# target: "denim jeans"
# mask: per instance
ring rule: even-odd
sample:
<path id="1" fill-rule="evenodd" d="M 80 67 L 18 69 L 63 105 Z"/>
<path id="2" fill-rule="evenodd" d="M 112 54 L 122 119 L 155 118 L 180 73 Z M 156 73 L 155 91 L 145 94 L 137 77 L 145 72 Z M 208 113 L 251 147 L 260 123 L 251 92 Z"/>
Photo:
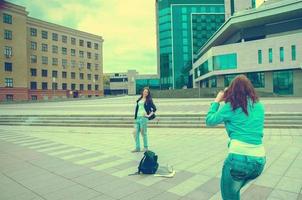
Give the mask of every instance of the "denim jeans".
<path id="1" fill-rule="evenodd" d="M 135 122 L 136 134 L 135 136 L 136 150 L 140 150 L 140 131 L 142 134 L 143 138 L 144 148 L 148 148 L 148 143 L 147 132 L 147 128 L 148 118 L 144 117 L 137 117 L 136 121 Z"/>
<path id="2" fill-rule="evenodd" d="M 261 174 L 263 170 L 265 165 L 266 159 L 265 157 L 260 157 L 248 156 L 230 153 L 225 161 L 222 169 L 221 184 L 221 192 L 223 200 L 240 200 L 240 189 L 244 186 L 250 181 L 256 178 Z"/>

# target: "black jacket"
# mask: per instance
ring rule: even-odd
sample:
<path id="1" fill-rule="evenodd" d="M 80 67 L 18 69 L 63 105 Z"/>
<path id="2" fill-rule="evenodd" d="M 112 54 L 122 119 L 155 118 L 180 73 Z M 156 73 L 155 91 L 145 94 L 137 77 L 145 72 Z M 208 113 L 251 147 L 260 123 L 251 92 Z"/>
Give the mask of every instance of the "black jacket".
<path id="1" fill-rule="evenodd" d="M 156 107 L 153 102 L 154 101 L 149 102 L 145 101 L 144 106 L 145 110 L 148 115 L 153 111 L 155 113 L 157 109 L 156 108 Z M 139 108 L 138 103 L 141 99 L 142 98 L 139 98 L 136 103 L 137 103 L 135 111 L 135 119 L 137 118 L 138 108 Z M 152 115 L 147 119 L 151 120 L 155 118 L 156 117 L 154 113 L 153 115 Z"/>

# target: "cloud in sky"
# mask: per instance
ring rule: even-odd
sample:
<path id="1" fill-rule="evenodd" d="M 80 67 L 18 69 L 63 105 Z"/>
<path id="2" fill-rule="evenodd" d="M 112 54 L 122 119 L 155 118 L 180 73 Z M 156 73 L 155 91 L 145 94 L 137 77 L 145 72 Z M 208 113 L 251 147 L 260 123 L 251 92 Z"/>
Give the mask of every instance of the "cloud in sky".
<path id="1" fill-rule="evenodd" d="M 103 36 L 104 40 L 104 72 L 124 72 L 130 69 L 136 69 L 140 74 L 145 73 L 151 73 L 155 74 L 157 70 L 156 49 L 155 5 L 155 0 L 131 0 L 129 1 L 121 0 L 53 0 L 49 1 L 41 0 L 8 0 L 11 2 L 25 7 L 31 17 L 58 24 L 83 31 Z"/>

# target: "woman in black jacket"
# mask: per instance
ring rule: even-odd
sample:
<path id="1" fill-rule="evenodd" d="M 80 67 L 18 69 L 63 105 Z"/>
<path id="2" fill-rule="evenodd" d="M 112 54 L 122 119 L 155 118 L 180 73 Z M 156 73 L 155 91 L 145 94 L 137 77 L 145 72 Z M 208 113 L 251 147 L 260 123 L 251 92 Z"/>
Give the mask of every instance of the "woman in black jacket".
<path id="1" fill-rule="evenodd" d="M 131 152 L 139 152 L 141 151 L 140 146 L 140 140 L 139 136 L 141 131 L 141 133 L 143 137 L 144 147 L 144 151 L 148 150 L 147 126 L 148 120 L 151 120 L 155 118 L 156 107 L 155 106 L 153 102 L 149 88 L 144 88 L 140 97 L 137 101 L 136 103 L 137 103 L 135 111 L 135 130 L 136 128 L 135 139 L 136 146 L 135 149 Z"/>

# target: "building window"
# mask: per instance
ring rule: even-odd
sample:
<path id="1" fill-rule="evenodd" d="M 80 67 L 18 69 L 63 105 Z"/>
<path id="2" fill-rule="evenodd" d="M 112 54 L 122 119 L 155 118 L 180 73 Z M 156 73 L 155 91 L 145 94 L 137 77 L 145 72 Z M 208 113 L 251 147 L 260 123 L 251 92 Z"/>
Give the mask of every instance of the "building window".
<path id="1" fill-rule="evenodd" d="M 79 57 L 82 58 L 84 57 L 84 52 L 83 51 L 79 51 Z"/>
<path id="2" fill-rule="evenodd" d="M 84 90 L 84 84 L 80 84 L 80 90 Z"/>
<path id="3" fill-rule="evenodd" d="M 4 64 L 4 70 L 7 71 L 12 72 L 12 63 L 6 62 Z"/>
<path id="4" fill-rule="evenodd" d="M 84 78 L 84 73 L 80 73 L 79 76 L 82 81 Z"/>
<path id="5" fill-rule="evenodd" d="M 48 33 L 49 32 L 45 31 L 42 30 L 41 34 L 42 32 L 42 39 L 48 39 Z"/>
<path id="6" fill-rule="evenodd" d="M 8 30 L 4 30 L 4 39 L 8 40 L 12 40 L 12 31 Z"/>
<path id="7" fill-rule="evenodd" d="M 99 89 L 99 85 L 95 85 L 95 90 L 98 91 Z"/>
<path id="8" fill-rule="evenodd" d="M 91 52 L 87 52 L 87 58 L 90 59 L 91 59 Z"/>
<path id="9" fill-rule="evenodd" d="M 37 35 L 37 29 L 35 28 L 30 28 L 30 35 L 36 37 Z"/>
<path id="10" fill-rule="evenodd" d="M 89 69 L 90 71 L 91 67 L 91 63 L 87 63 L 87 69 Z"/>
<path id="11" fill-rule="evenodd" d="M 71 86 L 71 90 L 76 90 L 76 84 L 72 83 Z"/>
<path id="12" fill-rule="evenodd" d="M 282 71 L 274 71 L 273 74 L 273 89 L 274 93 L 281 95 L 292 95 L 293 93 L 293 71 L 291 70 L 286 70 Z"/>
<path id="13" fill-rule="evenodd" d="M 67 78 L 67 72 L 63 71 L 62 74 L 62 78 Z"/>
<path id="14" fill-rule="evenodd" d="M 31 41 L 31 48 L 30 46 L 31 50 L 37 50 L 37 42 L 35 42 Z"/>
<path id="15" fill-rule="evenodd" d="M 99 76 L 97 75 L 96 74 L 94 78 L 96 81 L 99 80 Z"/>
<path id="16" fill-rule="evenodd" d="M 76 38 L 71 37 L 71 43 L 72 45 L 76 45 Z"/>
<path id="17" fill-rule="evenodd" d="M 4 13 L 3 14 L 3 23 L 12 24 L 12 15 L 11 15 Z"/>
<path id="18" fill-rule="evenodd" d="M 262 64 L 262 50 L 258 50 L 258 64 Z"/>
<path id="19" fill-rule="evenodd" d="M 57 90 L 58 88 L 58 83 L 53 82 L 52 85 L 52 90 Z"/>
<path id="20" fill-rule="evenodd" d="M 52 40 L 54 41 L 58 41 L 58 34 L 56 33 L 52 33 Z"/>
<path id="21" fill-rule="evenodd" d="M 7 94 L 6 97 L 6 101 L 13 101 L 13 95 L 11 94 Z"/>
<path id="22" fill-rule="evenodd" d="M 67 48 L 63 47 L 62 48 L 62 53 L 63 55 L 67 55 Z"/>
<path id="23" fill-rule="evenodd" d="M 30 82 L 30 89 L 32 90 L 36 90 L 37 88 L 37 82 Z"/>
<path id="24" fill-rule="evenodd" d="M 247 73 L 247 77 L 251 82 L 255 88 L 264 88 L 265 86 L 264 72 L 255 72 L 251 73 Z"/>
<path id="25" fill-rule="evenodd" d="M 235 53 L 231 54 L 227 54 L 215 56 L 213 56 L 213 64 L 214 70 L 219 70 L 232 69 L 236 69 L 237 67 L 237 54 Z"/>
<path id="26" fill-rule="evenodd" d="M 31 95 L 31 100 L 36 101 L 38 99 L 36 95 Z"/>
<path id="27" fill-rule="evenodd" d="M 256 8 L 256 0 L 252 0 L 251 5 L 252 3 L 252 8 Z"/>
<path id="28" fill-rule="evenodd" d="M 234 1 L 236 0 L 231 0 L 230 4 L 231 2 L 231 16 L 234 14 L 235 10 L 235 5 Z"/>
<path id="29" fill-rule="evenodd" d="M 64 68 L 67 67 L 67 59 L 62 59 L 62 65 Z"/>
<path id="30" fill-rule="evenodd" d="M 6 58 L 8 58 L 12 57 L 12 47 L 8 46 L 5 46 L 4 49 L 4 54 Z"/>
<path id="31" fill-rule="evenodd" d="M 67 43 L 67 36 L 63 35 L 62 36 L 62 41 L 63 43 Z"/>
<path id="32" fill-rule="evenodd" d="M 87 74 L 87 79 L 90 80 L 91 80 L 91 74 Z"/>
<path id="33" fill-rule="evenodd" d="M 87 40 L 87 47 L 90 48 L 91 48 L 91 42 L 88 42 Z"/>
<path id="34" fill-rule="evenodd" d="M 52 77 L 57 78 L 58 76 L 58 71 L 52 71 Z"/>
<path id="35" fill-rule="evenodd" d="M 48 71 L 46 70 L 42 69 L 42 77 L 47 77 L 48 73 Z"/>
<path id="36" fill-rule="evenodd" d="M 31 63 L 37 63 L 37 56 L 35 55 L 31 55 L 30 57 Z"/>
<path id="37" fill-rule="evenodd" d="M 217 86 L 217 78 L 218 77 L 214 76 L 209 79 L 209 80 L 211 87 L 212 88 L 216 88 Z"/>
<path id="38" fill-rule="evenodd" d="M 58 64 L 58 58 L 52 58 L 52 64 L 53 66 L 57 66 Z"/>
<path id="39" fill-rule="evenodd" d="M 99 54 L 95 54 L 95 60 L 98 60 L 99 58 Z"/>
<path id="40" fill-rule="evenodd" d="M 62 83 L 62 88 L 63 90 L 67 90 L 67 83 Z"/>
<path id="41" fill-rule="evenodd" d="M 42 82 L 42 90 L 47 90 L 48 88 L 48 83 L 46 82 Z"/>
<path id="42" fill-rule="evenodd" d="M 94 43 L 94 49 L 97 50 L 98 50 L 99 46 L 97 43 Z"/>
<path id="43" fill-rule="evenodd" d="M 88 90 L 91 90 L 91 84 L 88 84 L 87 87 Z"/>
<path id="44" fill-rule="evenodd" d="M 33 68 L 30 69 L 31 75 L 32 76 L 37 76 L 37 69 Z"/>
<path id="45" fill-rule="evenodd" d="M 52 53 L 53 53 L 57 54 L 58 52 L 58 46 L 54 45 L 52 47 Z"/>
<path id="46" fill-rule="evenodd" d="M 283 62 L 284 60 L 284 47 L 280 47 L 279 54 L 280 52 L 280 62 Z"/>
<path id="47" fill-rule="evenodd" d="M 95 70 L 98 70 L 99 68 L 99 64 L 95 64 Z"/>
<path id="48" fill-rule="evenodd" d="M 225 75 L 224 77 L 224 81 L 225 87 L 228 87 L 233 79 L 236 77 L 236 74 L 228 74 L 230 75 Z"/>
<path id="49" fill-rule="evenodd" d="M 73 69 L 76 65 L 76 61 L 75 60 L 71 60 L 71 67 L 73 67 Z"/>
<path id="50" fill-rule="evenodd" d="M 42 64 L 43 64 L 47 65 L 48 63 L 48 57 L 44 56 L 42 56 Z"/>
<path id="51" fill-rule="evenodd" d="M 42 50 L 43 52 L 47 52 L 48 50 L 48 45 L 43 43 L 42 46 Z"/>
<path id="52" fill-rule="evenodd" d="M 83 47 L 84 45 L 84 40 L 79 40 L 79 45 Z"/>
<path id="53" fill-rule="evenodd" d="M 79 62 L 79 69 L 82 69 L 84 66 L 84 62 Z"/>
<path id="54" fill-rule="evenodd" d="M 71 56 L 75 56 L 76 52 L 76 50 L 75 49 L 71 49 Z"/>
<path id="55" fill-rule="evenodd" d="M 13 86 L 13 78 L 5 78 L 5 87 L 7 87 L 12 88 Z"/>
<path id="56" fill-rule="evenodd" d="M 71 72 L 71 79 L 75 79 L 76 77 L 76 76 L 75 72 Z"/>
<path id="57" fill-rule="evenodd" d="M 273 52 L 272 48 L 269 48 L 269 63 L 272 63 L 273 61 Z"/>
<path id="58" fill-rule="evenodd" d="M 296 59 L 296 47 L 297 46 L 293 45 L 291 47 L 291 55 L 292 61 L 295 61 Z"/>

